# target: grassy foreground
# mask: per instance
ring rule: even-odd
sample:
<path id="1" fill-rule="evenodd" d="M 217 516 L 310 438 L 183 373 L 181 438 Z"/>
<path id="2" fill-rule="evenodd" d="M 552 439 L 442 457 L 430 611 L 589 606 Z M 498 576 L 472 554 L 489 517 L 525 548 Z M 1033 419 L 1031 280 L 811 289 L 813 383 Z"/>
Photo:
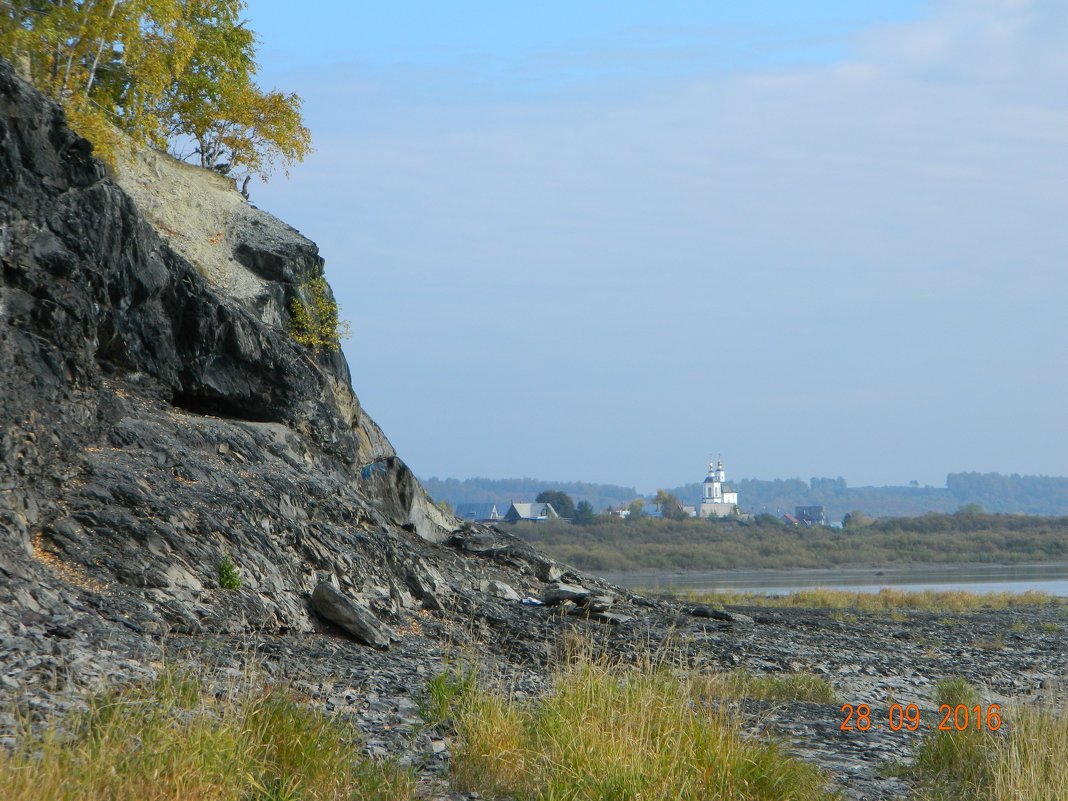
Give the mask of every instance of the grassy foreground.
<path id="1" fill-rule="evenodd" d="M 93 698 L 86 711 L 53 722 L 42 732 L 23 735 L 12 752 L 0 748 L 0 796 L 6 801 L 85 801 L 90 798 L 117 801 L 352 801 L 406 801 L 412 797 L 415 783 L 409 775 L 387 764 L 372 762 L 359 754 L 354 730 L 301 705 L 280 690 L 247 689 L 222 699 L 207 694 L 197 679 L 170 672 L 151 684 Z"/>
<path id="2" fill-rule="evenodd" d="M 788 756 L 775 742 L 746 738 L 732 701 L 740 697 L 836 704 L 831 687 L 819 677 L 800 675 L 753 676 L 740 672 L 708 676 L 675 672 L 649 662 L 641 668 L 612 666 L 580 654 L 556 674 L 552 692 L 541 700 L 521 700 L 480 687 L 472 673 L 440 675 L 431 681 L 422 711 L 430 724 L 449 720 L 458 738 L 451 766 L 456 787 L 514 801 L 687 801 L 804 801 L 835 798 L 818 769 Z M 167 671 L 157 682 L 98 696 L 84 709 L 20 737 L 13 748 L 0 748 L 0 797 L 5 801 L 145 801 L 410 801 L 417 795 L 412 774 L 362 756 L 353 728 L 301 705 L 285 691 L 253 685 L 220 695 L 208 693 L 197 679 Z M 917 783 L 918 801 L 1063 801 L 1068 795 L 1068 716 L 1054 707 L 1032 706 L 1005 710 L 1006 725 L 997 733 L 973 730 L 930 733 L 919 748 L 914 766 L 901 769 Z M 979 702 L 975 689 L 959 679 L 939 684 L 935 703 L 972 706 Z"/>
<path id="3" fill-rule="evenodd" d="M 748 741 L 721 695 L 756 688 L 754 683 L 739 677 L 727 680 L 677 676 L 667 670 L 614 668 L 584 657 L 557 674 L 552 693 L 540 701 L 519 702 L 479 688 L 473 679 L 439 679 L 432 688 L 430 706 L 453 721 L 460 743 L 453 757 L 453 778 L 458 788 L 524 801 L 600 801 L 606 799 L 767 801 L 825 799 L 836 797 L 826 791 L 824 777 L 816 768 L 789 757 L 776 743 Z M 769 695 L 807 693 L 807 688 L 759 686 Z M 818 687 L 821 698 L 830 689 Z"/>

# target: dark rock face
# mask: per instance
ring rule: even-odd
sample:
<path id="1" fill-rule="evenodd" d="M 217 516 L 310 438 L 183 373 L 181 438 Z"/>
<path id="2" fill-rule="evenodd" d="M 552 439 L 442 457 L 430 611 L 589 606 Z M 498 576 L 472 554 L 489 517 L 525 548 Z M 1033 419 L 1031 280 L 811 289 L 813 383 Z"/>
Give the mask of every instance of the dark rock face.
<path id="1" fill-rule="evenodd" d="M 604 582 L 572 572 L 498 529 L 459 524 L 434 505 L 352 393 L 347 365 L 341 353 L 314 353 L 295 343 L 285 331 L 286 300 L 323 266 L 314 244 L 270 216 L 253 209 L 231 235 L 235 260 L 265 283 L 259 293 L 229 298 L 167 244 L 92 156 L 90 146 L 67 129 L 59 108 L 21 82 L 0 62 L 0 514 L 0 690 L 21 688 L 42 671 L 73 687 L 109 676 L 134 677 L 174 638 L 256 638 L 260 649 L 270 636 L 338 638 L 336 625 L 357 641 L 389 649 L 389 654 L 440 654 L 439 646 L 475 632 L 489 636 L 494 651 L 511 662 L 542 663 L 564 614 L 519 601 L 539 597 L 547 580 L 581 582 L 591 596 L 614 595 Z M 223 582 L 222 564 L 233 564 L 237 577 Z"/>
<path id="2" fill-rule="evenodd" d="M 322 269 L 315 245 L 261 211 L 237 237 L 235 258 L 271 281 L 263 297 L 280 296 L 271 316 L 222 294 L 160 237 L 92 155 L 90 146 L 67 128 L 59 108 L 21 82 L 0 61 L 0 376 L 0 599 L 26 594 L 22 605 L 40 613 L 68 613 L 63 593 L 76 592 L 141 632 L 308 631 L 318 626 L 307 605 L 318 569 L 340 575 L 343 590 L 395 619 L 422 605 L 437 606 L 452 593 L 448 583 L 419 553 L 454 529 L 455 521 L 438 511 L 351 392 L 348 367 L 341 353 L 313 353 L 294 342 L 275 318 L 296 286 Z M 240 590 L 221 591 L 214 566 L 229 554 L 243 576 Z"/>

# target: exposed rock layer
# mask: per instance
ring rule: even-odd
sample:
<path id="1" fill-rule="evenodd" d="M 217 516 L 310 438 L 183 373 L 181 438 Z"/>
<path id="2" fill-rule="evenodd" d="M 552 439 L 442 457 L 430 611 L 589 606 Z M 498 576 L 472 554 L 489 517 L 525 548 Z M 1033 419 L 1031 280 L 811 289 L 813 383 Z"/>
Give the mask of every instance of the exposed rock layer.
<path id="1" fill-rule="evenodd" d="M 285 329 L 288 303 L 323 266 L 314 244 L 265 213 L 249 208 L 228 238 L 236 260 L 262 278 L 261 293 L 234 299 L 224 294 L 164 241 L 90 153 L 89 145 L 66 128 L 59 108 L 28 88 L 4 66 L 0 68 L 0 365 L 6 386 L 0 400 L 0 522 L 5 550 L 31 574 L 51 563 L 88 586 L 108 587 L 111 595 L 130 593 L 128 618 L 153 630 L 235 625 L 233 616 L 213 606 L 236 606 L 248 628 L 305 631 L 313 625 L 304 600 L 316 569 L 336 572 L 347 591 L 371 596 L 392 615 L 419 603 L 392 570 L 410 530 L 427 540 L 442 540 L 455 525 L 431 503 L 351 392 L 348 367 L 340 352 L 313 352 L 294 342 Z M 228 553 L 242 569 L 245 591 L 216 596 L 215 564 Z"/>

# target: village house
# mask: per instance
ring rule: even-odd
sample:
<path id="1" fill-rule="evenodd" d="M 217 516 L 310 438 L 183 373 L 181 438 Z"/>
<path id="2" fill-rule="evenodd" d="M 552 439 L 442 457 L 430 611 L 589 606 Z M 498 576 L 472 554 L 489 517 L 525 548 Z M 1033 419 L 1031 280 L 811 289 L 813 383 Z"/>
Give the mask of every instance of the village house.
<path id="1" fill-rule="evenodd" d="M 806 526 L 827 526 L 828 522 L 824 507 L 821 505 L 816 506 L 796 506 L 794 516 L 799 523 Z"/>
<path id="2" fill-rule="evenodd" d="M 503 521 L 513 523 L 522 520 L 534 522 L 543 522 L 549 520 L 559 519 L 559 515 L 549 503 L 530 502 L 532 503 L 512 502 L 508 510 L 503 517 Z"/>
<path id="3" fill-rule="evenodd" d="M 455 508 L 454 514 L 459 519 L 473 522 L 490 523 L 503 521 L 504 515 L 500 513 L 495 503 L 458 503 Z"/>

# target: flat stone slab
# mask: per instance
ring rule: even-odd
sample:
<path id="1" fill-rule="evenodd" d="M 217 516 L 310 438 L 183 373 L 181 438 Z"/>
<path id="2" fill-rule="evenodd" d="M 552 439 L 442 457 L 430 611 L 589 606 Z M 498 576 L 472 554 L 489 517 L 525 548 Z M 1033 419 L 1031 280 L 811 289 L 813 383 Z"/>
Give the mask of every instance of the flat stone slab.
<path id="1" fill-rule="evenodd" d="M 615 604 L 615 598 L 610 595 L 591 595 L 582 600 L 582 605 L 591 612 L 595 613 L 606 612 Z"/>
<path id="2" fill-rule="evenodd" d="M 740 613 L 717 609 L 704 605 L 699 605 L 689 609 L 688 614 L 695 617 L 705 618 L 732 623 L 736 625 L 745 626 L 753 625 L 755 621 L 751 616 Z"/>
<path id="3" fill-rule="evenodd" d="M 484 593 L 500 599 L 512 601 L 520 601 L 521 597 L 512 586 L 502 581 L 490 579 L 480 583 L 480 590 Z"/>
<path id="4" fill-rule="evenodd" d="M 612 625 L 617 625 L 634 621 L 635 617 L 623 613 L 603 611 L 594 613 L 590 615 L 591 619 Z"/>
<path id="5" fill-rule="evenodd" d="M 371 611 L 361 604 L 345 595 L 328 582 L 320 582 L 312 593 L 312 605 L 316 612 L 326 619 L 336 624 L 359 641 L 380 650 L 387 650 L 395 636 L 390 628 L 377 619 Z"/>
<path id="6" fill-rule="evenodd" d="M 543 591 L 542 598 L 546 605 L 556 605 L 567 601 L 578 602 L 592 595 L 591 591 L 579 585 L 566 584 L 561 582 L 554 582 L 546 587 Z"/>

